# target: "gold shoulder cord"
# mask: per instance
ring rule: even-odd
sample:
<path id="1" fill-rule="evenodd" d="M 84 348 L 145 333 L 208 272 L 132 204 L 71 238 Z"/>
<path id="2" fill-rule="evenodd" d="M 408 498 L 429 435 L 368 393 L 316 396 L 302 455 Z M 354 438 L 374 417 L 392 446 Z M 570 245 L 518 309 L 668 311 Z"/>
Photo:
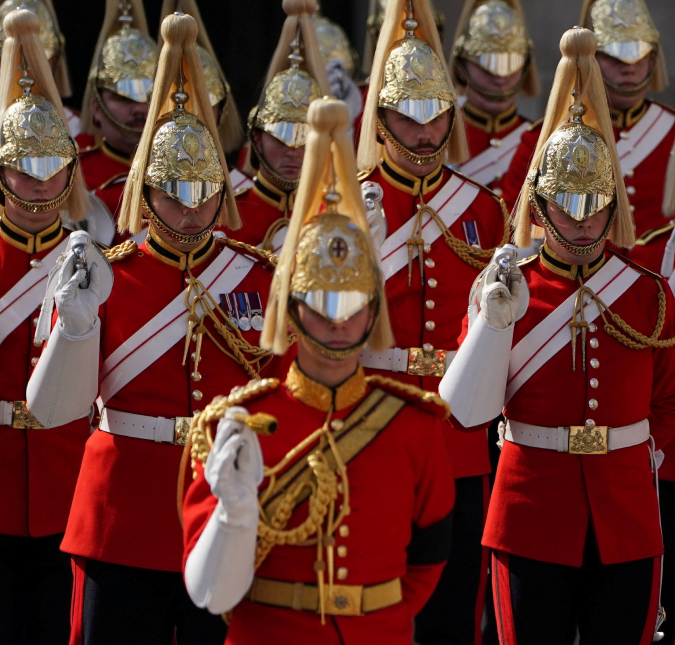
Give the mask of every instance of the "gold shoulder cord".
<path id="1" fill-rule="evenodd" d="M 447 418 L 450 414 L 450 406 L 437 394 L 397 380 L 379 375 L 371 375 L 366 377 L 366 381 L 372 385 L 382 385 L 419 399 L 424 402 L 431 402 L 441 407 L 445 412 Z"/>
<path id="2" fill-rule="evenodd" d="M 650 338 L 634 329 L 619 316 L 613 313 L 609 307 L 590 289 L 583 284 L 577 293 L 572 318 L 569 324 L 572 335 L 571 345 L 572 351 L 573 372 L 576 368 L 576 337 L 580 329 L 582 338 L 582 369 L 586 372 L 586 333 L 588 325 L 584 317 L 584 296 L 589 296 L 597 305 L 604 324 L 603 327 L 606 333 L 625 346 L 631 349 L 637 350 L 649 348 L 661 349 L 675 346 L 675 337 L 659 341 L 665 322 L 667 300 L 660 280 L 655 280 L 659 289 L 658 299 L 659 303 L 657 323 Z"/>
<path id="3" fill-rule="evenodd" d="M 424 242 L 421 236 L 423 214 L 428 213 L 440 230 L 448 247 L 462 260 L 467 264 L 479 270 L 483 270 L 487 265 L 492 257 L 495 249 L 483 249 L 471 246 L 453 235 L 435 210 L 424 202 L 422 194 L 420 192 L 420 206 L 417 212 L 415 223 L 413 227 L 413 236 L 407 241 L 408 249 L 408 261 L 409 274 L 408 287 L 411 283 L 413 250 L 417 246 L 422 283 L 424 278 L 423 263 L 423 254 Z M 511 234 L 508 214 L 503 199 L 499 200 L 503 218 L 503 238 L 497 246 L 501 247 L 509 241 Z"/>
<path id="4" fill-rule="evenodd" d="M 103 252 L 110 263 L 123 259 L 136 252 L 138 248 L 138 246 L 136 242 L 132 240 L 128 240 L 109 249 L 105 249 Z"/>
<path id="5" fill-rule="evenodd" d="M 278 231 L 285 227 L 288 227 L 290 221 L 288 215 L 288 209 L 286 209 L 284 216 L 274 221 L 269 227 L 265 235 L 261 244 L 262 249 L 266 252 L 271 253 L 273 252 L 273 240 Z"/>
<path id="6" fill-rule="evenodd" d="M 330 410 L 323 426 L 312 433 L 286 454 L 275 467 L 264 467 L 264 476 L 269 479 L 265 490 L 260 493 L 258 502 L 259 508 L 258 538 L 254 567 L 258 569 L 275 545 L 317 546 L 317 559 L 314 566 L 317 576 L 322 624 L 325 620 L 325 572 L 328 568 L 329 597 L 331 595 L 334 579 L 334 533 L 350 511 L 349 484 L 346 469 L 331 431 L 330 420 L 332 412 Z M 228 408 L 243 403 L 254 395 L 278 387 L 279 381 L 275 379 L 266 379 L 257 383 L 252 383 L 230 397 L 217 399 L 194 417 L 191 426 L 189 446 L 194 477 L 194 466 L 198 460 L 204 465 L 213 443 L 211 424 L 223 417 Z M 263 507 L 274 491 L 278 473 L 297 460 L 312 444 L 317 444 L 305 458 L 314 477 L 303 479 L 287 490 L 273 517 L 268 518 Z M 308 501 L 309 512 L 307 519 L 295 528 L 286 530 L 298 498 L 306 487 L 311 490 Z M 259 414 L 252 417 L 238 419 L 262 434 L 269 425 Z M 335 505 L 338 495 L 338 476 L 341 480 L 343 501 L 335 518 Z M 337 465 L 334 473 L 324 453 L 325 446 L 329 447 Z M 324 561 L 324 548 L 327 556 Z"/>

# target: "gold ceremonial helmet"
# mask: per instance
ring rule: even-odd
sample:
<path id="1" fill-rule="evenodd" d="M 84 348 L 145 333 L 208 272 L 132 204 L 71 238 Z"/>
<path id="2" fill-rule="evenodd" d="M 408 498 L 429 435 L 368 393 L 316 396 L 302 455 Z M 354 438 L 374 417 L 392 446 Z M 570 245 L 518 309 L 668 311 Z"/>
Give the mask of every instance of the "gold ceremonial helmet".
<path id="1" fill-rule="evenodd" d="M 200 46 L 197 47 L 204 74 L 204 78 L 209 95 L 211 106 L 215 106 L 228 97 L 231 93 L 230 87 L 224 77 L 221 77 L 220 71 L 214 57 L 204 48 Z"/>
<path id="2" fill-rule="evenodd" d="M 350 123 L 349 113 L 344 103 L 327 97 L 313 102 L 308 113 L 310 133 L 295 207 L 272 287 L 261 344 L 281 354 L 287 348 L 286 337 L 287 315 L 300 335 L 321 354 L 336 361 L 358 352 L 367 341 L 376 349 L 388 348 L 392 341 L 380 270 L 373 250 L 358 181 L 351 139 L 347 131 Z M 297 315 L 297 303 L 303 303 L 328 320 L 336 323 L 347 320 L 367 306 L 373 307 L 373 324 L 362 339 L 352 347 L 330 348 L 313 338 L 303 327 Z"/>
<path id="3" fill-rule="evenodd" d="M 353 78 L 356 73 L 358 56 L 352 47 L 346 34 L 339 25 L 322 15 L 317 11 L 312 16 L 312 20 L 315 29 L 321 55 L 324 65 L 327 65 L 330 60 L 336 58 L 342 61 L 345 71 Z"/>
<path id="4" fill-rule="evenodd" d="M 455 41 L 453 54 L 455 58 L 463 58 L 471 61 L 495 76 L 508 76 L 515 73 L 526 65 L 531 54 L 532 47 L 521 15 L 509 3 L 502 0 L 487 0 L 480 3 L 471 14 L 462 33 Z"/>
<path id="5" fill-rule="evenodd" d="M 381 30 L 388 3 L 388 0 L 371 0 L 371 6 L 367 22 L 367 28 L 370 38 L 376 43 Z M 445 19 L 444 15 L 434 8 L 431 2 L 430 3 L 437 29 L 442 40 Z"/>
<path id="6" fill-rule="evenodd" d="M 186 111 L 184 105 L 189 98 L 180 86 L 171 97 L 175 105 L 174 110 L 161 118 L 153 138 L 150 161 L 145 171 L 145 183 L 164 192 L 181 203 L 192 208 L 199 206 L 223 189 L 225 178 L 213 137 L 204 124 L 200 122 L 196 116 Z"/>
<path id="7" fill-rule="evenodd" d="M 65 43 L 65 39 L 58 29 L 55 18 L 51 9 L 45 3 L 40 0 L 5 0 L 0 6 L 0 25 L 8 13 L 16 9 L 27 9 L 31 11 L 38 17 L 40 24 L 40 39 L 43 44 L 47 58 L 50 59 L 61 52 Z M 4 31 L 0 26 L 0 49 L 6 38 Z"/>
<path id="8" fill-rule="evenodd" d="M 516 241 L 519 246 L 529 246 L 532 222 L 531 213 L 536 213 L 544 227 L 562 247 L 579 256 L 589 255 L 601 246 L 608 237 L 618 246 L 631 246 L 634 242 L 634 228 L 613 134 L 606 94 L 599 65 L 595 59 L 596 39 L 592 31 L 577 27 L 563 34 L 560 46 L 563 57 L 558 66 L 539 141 L 536 148 L 521 198 L 514 211 L 516 222 Z M 556 228 L 547 212 L 547 201 L 556 206 L 577 221 L 584 221 L 610 206 L 610 215 L 602 235 L 593 243 L 586 245 L 576 245 L 566 240 Z"/>

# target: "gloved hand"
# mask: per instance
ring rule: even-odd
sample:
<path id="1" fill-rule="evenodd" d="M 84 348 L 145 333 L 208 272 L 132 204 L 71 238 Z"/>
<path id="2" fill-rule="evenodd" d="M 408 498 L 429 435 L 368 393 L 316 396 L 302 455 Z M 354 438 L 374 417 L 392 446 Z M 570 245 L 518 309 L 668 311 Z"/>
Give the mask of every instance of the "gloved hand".
<path id="1" fill-rule="evenodd" d="M 358 87 L 346 71 L 343 62 L 338 58 L 331 58 L 326 65 L 326 71 L 330 87 L 331 93 L 334 97 L 345 102 L 349 111 L 350 119 L 352 123 L 361 112 L 363 107 L 363 101 L 361 93 Z"/>
<path id="2" fill-rule="evenodd" d="M 233 407 L 228 409 L 223 419 L 219 422 L 217 434 L 205 465 L 205 477 L 214 495 L 219 501 L 218 509 L 220 522 L 230 530 L 247 530 L 257 526 L 258 516 L 257 489 L 263 479 L 263 463 L 262 454 L 257 436 L 243 424 L 233 419 L 238 413 L 249 414 L 244 407 Z"/>
<path id="3" fill-rule="evenodd" d="M 512 325 L 518 319 L 519 307 L 519 302 L 524 283 L 524 277 L 520 269 L 515 262 L 516 256 L 516 249 L 510 245 L 506 246 L 496 251 L 483 276 L 483 285 L 480 297 L 480 314 L 485 322 L 494 329 L 505 329 Z M 509 283 L 507 287 L 499 278 L 500 272 L 498 261 L 502 255 L 510 259 L 509 271 Z"/>
<path id="4" fill-rule="evenodd" d="M 89 286 L 85 289 L 80 289 L 79 284 L 87 277 L 84 268 L 74 272 L 75 254 L 70 252 L 61 268 L 55 293 L 55 300 L 61 328 L 67 335 L 75 337 L 84 336 L 92 330 L 96 322 L 100 305 L 100 280 L 97 266 L 95 262 L 89 266 Z"/>

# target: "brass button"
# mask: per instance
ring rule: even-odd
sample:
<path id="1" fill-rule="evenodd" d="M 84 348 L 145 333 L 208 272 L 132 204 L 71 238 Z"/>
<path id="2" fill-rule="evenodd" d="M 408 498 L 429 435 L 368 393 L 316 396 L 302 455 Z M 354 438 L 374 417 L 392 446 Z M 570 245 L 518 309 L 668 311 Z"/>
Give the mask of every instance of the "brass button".
<path id="1" fill-rule="evenodd" d="M 433 268 L 435 266 L 435 262 L 430 258 L 426 258 L 424 264 L 425 262 L 425 266 L 429 268 Z"/>
<path id="2" fill-rule="evenodd" d="M 597 331 L 597 327 L 594 323 L 590 323 L 588 327 L 589 332 L 593 333 Z"/>
<path id="3" fill-rule="evenodd" d="M 430 244 L 426 244 L 423 246 L 423 250 L 425 254 L 431 253 L 432 249 L 431 245 Z"/>
<path id="4" fill-rule="evenodd" d="M 503 190 L 499 187 L 495 187 L 493 190 L 494 194 L 500 197 L 503 195 Z"/>
<path id="5" fill-rule="evenodd" d="M 425 329 L 428 331 L 434 331 L 436 326 L 434 321 L 427 321 L 425 324 Z"/>
<path id="6" fill-rule="evenodd" d="M 632 213 L 636 212 L 634 211 L 636 210 L 634 205 L 629 205 L 629 211 Z"/>
<path id="7" fill-rule="evenodd" d="M 340 431 L 344 426 L 344 421 L 340 419 L 333 419 L 331 422 L 331 428 L 335 431 Z"/>
<path id="8" fill-rule="evenodd" d="M 497 138 L 494 138 L 490 139 L 490 146 L 498 148 L 501 147 L 502 143 L 502 139 Z"/>
<path id="9" fill-rule="evenodd" d="M 626 171 L 625 174 L 626 177 L 631 178 L 634 176 L 634 170 L 630 169 Z"/>
<path id="10" fill-rule="evenodd" d="M 626 131 L 622 131 L 619 135 L 621 139 L 629 139 L 630 137 L 630 132 Z"/>
<path id="11" fill-rule="evenodd" d="M 201 381 L 202 377 L 202 375 L 198 372 L 193 372 L 191 375 L 192 380 L 196 382 L 197 382 Z"/>
<path id="12" fill-rule="evenodd" d="M 595 349 L 598 348 L 599 344 L 599 340 L 597 338 L 594 338 L 590 339 L 590 346 Z"/>
<path id="13" fill-rule="evenodd" d="M 588 406 L 589 404 L 590 409 L 595 410 L 597 409 L 599 404 L 597 400 L 596 399 L 592 399 L 590 400 Z"/>
<path id="14" fill-rule="evenodd" d="M 337 485 L 337 489 L 338 493 L 343 494 L 344 492 L 344 486 L 342 482 L 339 482 Z"/>
<path id="15" fill-rule="evenodd" d="M 40 347 L 42 346 L 44 341 L 40 339 L 34 339 L 33 341 L 33 345 L 36 347 Z"/>
<path id="16" fill-rule="evenodd" d="M 436 288 L 438 284 L 437 280 L 433 278 L 430 278 L 427 283 L 430 288 Z"/>
<path id="17" fill-rule="evenodd" d="M 338 530 L 339 536 L 345 538 L 349 536 L 350 532 L 350 530 L 348 526 L 344 524 L 340 525 Z"/>
<path id="18" fill-rule="evenodd" d="M 495 180 L 497 181 L 501 181 L 503 179 L 504 175 L 503 173 L 497 173 L 495 176 Z"/>
<path id="19" fill-rule="evenodd" d="M 347 557 L 347 547 L 343 545 L 339 545 L 337 549 L 337 553 L 338 557 L 343 558 Z"/>
<path id="20" fill-rule="evenodd" d="M 194 409 L 193 411 L 193 415 L 199 414 L 202 411 L 199 409 Z"/>
<path id="21" fill-rule="evenodd" d="M 599 360 L 596 358 L 592 358 L 590 362 L 591 367 L 596 369 L 599 368 L 600 364 Z"/>
<path id="22" fill-rule="evenodd" d="M 337 579 L 340 580 L 344 580 L 347 578 L 348 572 L 347 568 L 345 567 L 339 567 L 337 570 Z"/>
<path id="23" fill-rule="evenodd" d="M 193 390 L 192 396 L 194 400 L 199 401 L 203 398 L 203 393 L 200 391 L 199 390 L 195 390 L 194 392 Z"/>
<path id="24" fill-rule="evenodd" d="M 34 367 L 35 367 L 39 359 L 36 357 L 35 357 L 31 359 L 31 366 Z"/>
<path id="25" fill-rule="evenodd" d="M 434 309 L 435 305 L 435 301 L 431 300 L 427 300 L 425 304 L 426 308 L 430 310 Z"/>
<path id="26" fill-rule="evenodd" d="M 627 186 L 626 189 L 627 194 L 632 196 L 636 194 L 636 190 L 635 186 L 630 185 L 632 186 Z"/>
<path id="27" fill-rule="evenodd" d="M 590 379 L 590 384 L 591 388 L 597 389 L 599 385 L 599 382 L 597 378 L 594 378 Z"/>
<path id="28" fill-rule="evenodd" d="M 429 353 L 433 352 L 434 350 L 434 348 L 432 344 L 428 343 L 424 343 L 422 348 L 424 352 Z"/>
<path id="29" fill-rule="evenodd" d="M 32 322 L 33 326 L 37 327 L 39 320 L 39 318 L 37 317 L 35 318 L 33 318 Z"/>
<path id="30" fill-rule="evenodd" d="M 191 358 L 193 361 L 196 360 L 196 353 L 193 352 L 191 355 Z"/>
<path id="31" fill-rule="evenodd" d="M 37 259 L 32 259 L 30 262 L 30 264 L 31 268 L 35 268 L 33 269 L 39 268 L 43 265 L 42 264 L 41 260 Z"/>

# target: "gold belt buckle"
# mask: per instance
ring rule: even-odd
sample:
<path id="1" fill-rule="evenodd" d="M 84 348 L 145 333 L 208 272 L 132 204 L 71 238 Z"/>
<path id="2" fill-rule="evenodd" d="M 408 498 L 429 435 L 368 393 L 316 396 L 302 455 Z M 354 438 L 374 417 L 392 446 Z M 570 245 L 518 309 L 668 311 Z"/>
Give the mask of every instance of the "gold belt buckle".
<path id="1" fill-rule="evenodd" d="M 324 605 L 327 614 L 331 615 L 352 616 L 358 616 L 362 615 L 362 606 L 363 586 L 353 585 L 332 585 L 332 595 L 329 590 L 330 586 L 326 584 L 323 589 L 325 602 Z M 317 609 L 317 613 L 320 613 L 321 605 Z"/>
<path id="2" fill-rule="evenodd" d="M 173 445 L 185 446 L 189 435 L 191 423 L 191 417 L 176 417 L 174 421 L 174 438 Z"/>
<path id="3" fill-rule="evenodd" d="M 444 377 L 445 372 L 447 350 L 435 349 L 430 343 L 425 343 L 422 348 L 410 348 L 409 351 L 408 375 Z"/>
<path id="4" fill-rule="evenodd" d="M 607 454 L 608 450 L 608 432 L 610 428 L 607 426 L 598 426 L 590 423 L 583 426 L 569 426 L 569 445 L 568 452 L 571 454 L 586 455 L 599 454 Z"/>
<path id="5" fill-rule="evenodd" d="M 12 422 L 12 428 L 19 429 L 45 429 L 43 425 L 32 415 L 24 401 L 13 401 Z"/>

